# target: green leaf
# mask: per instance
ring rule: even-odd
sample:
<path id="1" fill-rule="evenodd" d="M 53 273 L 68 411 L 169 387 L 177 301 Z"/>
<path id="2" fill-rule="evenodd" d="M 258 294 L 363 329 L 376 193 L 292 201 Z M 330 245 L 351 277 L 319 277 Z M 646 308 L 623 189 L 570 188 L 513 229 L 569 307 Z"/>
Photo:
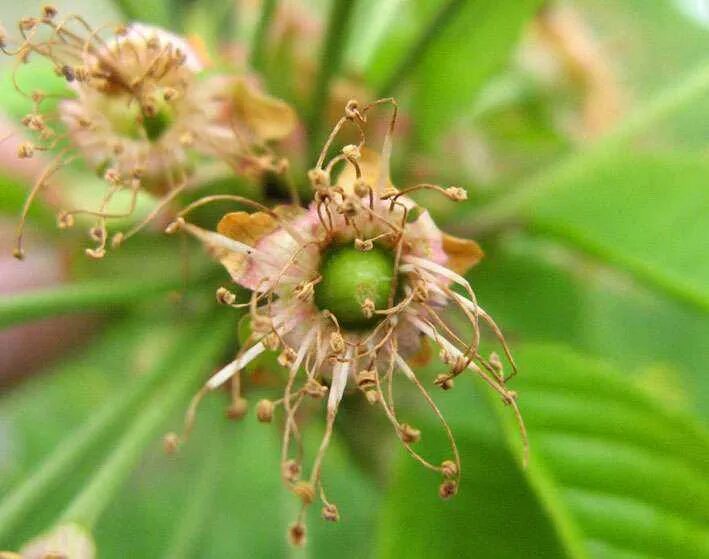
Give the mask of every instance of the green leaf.
<path id="1" fill-rule="evenodd" d="M 460 6 L 444 28 L 437 30 L 428 48 L 412 59 L 412 67 L 406 69 L 413 84 L 412 112 L 415 116 L 417 134 L 420 141 L 430 146 L 463 109 L 469 106 L 488 77 L 504 65 L 519 37 L 525 23 L 531 18 L 542 3 L 540 0 L 519 0 L 515 2 L 499 2 L 495 0 L 480 0 L 467 2 L 450 2 Z"/>
<path id="2" fill-rule="evenodd" d="M 554 235 L 603 259 L 672 296 L 709 311 L 709 261 L 704 257 L 709 236 L 709 191 L 706 187 L 706 178 L 709 174 L 709 160 L 675 155 L 632 156 L 626 155 L 608 161 L 593 172 L 578 176 L 574 182 L 537 201 L 530 209 L 531 227 Z"/>
<path id="3" fill-rule="evenodd" d="M 506 439 L 516 448 L 519 442 L 507 409 L 495 401 L 495 416 L 502 418 L 502 430 L 490 430 L 485 438 L 480 425 L 490 421 L 490 414 L 466 391 L 470 384 L 459 382 L 454 390 L 439 398 L 461 444 L 464 476 L 457 504 L 438 501 L 426 488 L 433 481 L 408 459 L 400 463 L 391 497 L 383 515 L 380 537 L 384 556 L 420 556 L 457 557 L 473 553 L 480 557 L 560 556 L 581 557 L 709 557 L 709 434 L 691 419 L 665 406 L 614 370 L 559 346 L 527 345 L 516 354 L 521 373 L 513 382 L 530 435 L 532 458 L 528 471 L 522 472 L 506 450 Z M 435 438 L 435 431 L 425 424 L 424 436 Z"/>

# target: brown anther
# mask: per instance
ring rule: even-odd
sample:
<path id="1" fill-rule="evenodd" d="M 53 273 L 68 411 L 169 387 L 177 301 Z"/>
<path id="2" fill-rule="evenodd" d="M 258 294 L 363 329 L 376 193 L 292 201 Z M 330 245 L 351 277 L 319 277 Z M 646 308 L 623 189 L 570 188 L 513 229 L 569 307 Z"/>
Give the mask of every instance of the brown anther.
<path id="1" fill-rule="evenodd" d="M 443 475 L 447 478 L 454 478 L 458 476 L 459 471 L 456 463 L 451 460 L 446 460 L 442 462 L 441 467 Z"/>
<path id="2" fill-rule="evenodd" d="M 314 286 L 312 281 L 303 281 L 297 285 L 294 289 L 295 296 L 302 302 L 307 302 L 311 301 L 314 295 Z"/>
<path id="3" fill-rule="evenodd" d="M 104 175 L 104 179 L 109 183 L 114 186 L 119 185 L 122 181 L 121 173 L 117 169 L 113 168 L 110 168 L 105 171 Z"/>
<path id="4" fill-rule="evenodd" d="M 75 73 L 74 68 L 68 65 L 63 65 L 60 69 L 61 75 L 69 82 L 74 82 L 76 78 L 76 74 Z"/>
<path id="5" fill-rule="evenodd" d="M 306 540 L 306 529 L 304 524 L 300 522 L 296 522 L 289 526 L 288 531 L 288 537 L 290 544 L 297 547 L 301 547 L 305 544 Z"/>
<path id="6" fill-rule="evenodd" d="M 235 420 L 240 420 L 247 414 L 248 410 L 248 401 L 243 397 L 237 399 L 229 405 L 226 411 L 226 415 L 228 419 Z"/>
<path id="7" fill-rule="evenodd" d="M 157 104 L 152 100 L 144 100 L 141 107 L 142 108 L 142 112 L 145 117 L 152 118 L 156 117 L 158 113 Z"/>
<path id="8" fill-rule="evenodd" d="M 359 179 L 355 181 L 353 188 L 354 194 L 360 198 L 368 196 L 371 190 L 371 188 L 363 179 Z"/>
<path id="9" fill-rule="evenodd" d="M 454 386 L 454 381 L 450 374 L 440 374 L 435 377 L 434 383 L 442 389 L 445 390 L 451 390 Z"/>
<path id="10" fill-rule="evenodd" d="M 439 352 L 439 358 L 443 364 L 449 365 L 453 362 L 453 358 L 450 353 L 446 350 L 442 348 L 441 348 Z"/>
<path id="11" fill-rule="evenodd" d="M 120 232 L 116 232 L 113 236 L 111 240 L 111 245 L 113 249 L 115 249 L 119 248 L 122 244 L 124 240 L 124 234 Z"/>
<path id="12" fill-rule="evenodd" d="M 176 88 L 167 87 L 163 89 L 163 99 L 168 102 L 172 101 L 178 98 L 179 94 L 179 92 Z"/>
<path id="13" fill-rule="evenodd" d="M 375 310 L 375 305 L 373 300 L 369 298 L 365 298 L 361 305 L 361 309 L 364 316 L 368 319 L 373 318 Z"/>
<path id="14" fill-rule="evenodd" d="M 85 249 L 85 254 L 90 257 L 96 259 L 100 259 L 104 257 L 105 255 L 105 249 L 101 247 L 99 247 L 95 249 L 91 249 L 89 248 Z"/>
<path id="15" fill-rule="evenodd" d="M 309 481 L 300 481 L 296 482 L 292 490 L 295 495 L 301 500 L 304 505 L 308 505 L 312 503 L 315 497 L 315 488 Z"/>
<path id="16" fill-rule="evenodd" d="M 348 101 L 345 107 L 345 114 L 346 118 L 352 120 L 361 118 L 361 115 L 359 111 L 359 104 L 357 100 L 352 99 Z"/>
<path id="17" fill-rule="evenodd" d="M 42 14 L 44 18 L 48 20 L 53 20 L 51 19 L 55 18 L 58 13 L 58 11 L 54 6 L 50 5 L 45 5 L 42 9 Z"/>
<path id="18" fill-rule="evenodd" d="M 124 36 L 128 34 L 128 28 L 127 26 L 123 24 L 118 24 L 114 29 L 114 34 L 119 37 Z"/>
<path id="19" fill-rule="evenodd" d="M 236 295 L 224 287 L 219 287 L 216 292 L 216 299 L 218 303 L 225 305 L 231 305 L 235 303 L 236 299 Z"/>
<path id="20" fill-rule="evenodd" d="M 294 363 L 297 356 L 296 352 L 292 348 L 286 347 L 277 358 L 278 363 L 282 366 L 288 368 L 292 367 Z"/>
<path id="21" fill-rule="evenodd" d="M 269 332 L 273 329 L 273 324 L 272 319 L 268 316 L 264 314 L 253 314 L 251 317 L 251 326 L 253 331 L 259 333 L 265 334 Z"/>
<path id="22" fill-rule="evenodd" d="M 356 216 L 358 212 L 358 208 L 356 203 L 352 199 L 348 197 L 337 208 L 339 213 L 347 217 L 351 218 Z"/>
<path id="23" fill-rule="evenodd" d="M 86 82 L 89 78 L 89 71 L 85 67 L 81 66 L 77 66 L 73 68 L 76 81 L 81 82 Z"/>
<path id="24" fill-rule="evenodd" d="M 326 396 L 328 391 L 328 386 L 323 385 L 313 378 L 309 378 L 306 383 L 303 389 L 306 394 L 311 397 L 315 399 L 322 399 Z"/>
<path id="25" fill-rule="evenodd" d="M 264 345 L 268 350 L 273 351 L 277 350 L 280 346 L 280 339 L 275 332 L 270 332 L 264 337 L 262 341 L 263 341 Z"/>
<path id="26" fill-rule="evenodd" d="M 94 241 L 98 242 L 102 242 L 104 239 L 105 232 L 103 228 L 99 227 L 92 227 L 89 231 L 89 235 Z"/>
<path id="27" fill-rule="evenodd" d="M 361 154 L 360 150 L 358 146 L 351 144 L 343 146 L 342 151 L 343 155 L 348 159 L 354 160 L 358 160 L 361 158 Z"/>
<path id="28" fill-rule="evenodd" d="M 179 137 L 179 142 L 182 147 L 188 148 L 193 146 L 195 141 L 194 134 L 188 131 L 183 133 Z"/>
<path id="29" fill-rule="evenodd" d="M 34 154 L 35 148 L 33 144 L 29 142 L 24 142 L 19 145 L 17 150 L 17 154 L 18 158 L 23 159 L 28 159 L 32 158 Z"/>
<path id="30" fill-rule="evenodd" d="M 19 248 L 15 248 L 13 251 L 13 257 L 18 260 L 24 260 L 25 256 L 25 253 L 23 249 Z"/>
<path id="31" fill-rule="evenodd" d="M 59 212 L 57 215 L 57 227 L 60 229 L 66 229 L 71 228 L 74 224 L 74 216 L 66 212 Z"/>
<path id="32" fill-rule="evenodd" d="M 37 18 L 29 17 L 23 17 L 18 23 L 20 28 L 24 31 L 30 31 L 39 24 L 39 20 Z"/>
<path id="33" fill-rule="evenodd" d="M 299 465 L 296 461 L 292 459 L 288 459 L 281 464 L 281 473 L 284 480 L 291 483 L 295 483 L 299 478 L 301 473 L 301 469 Z"/>
<path id="34" fill-rule="evenodd" d="M 92 125 L 92 121 L 88 118 L 84 116 L 79 116 L 81 117 L 78 117 L 77 121 L 80 127 L 86 129 L 91 127 Z"/>
<path id="35" fill-rule="evenodd" d="M 469 365 L 469 361 L 466 357 L 462 355 L 458 355 L 451 364 L 451 375 L 456 376 L 462 372 Z"/>
<path id="36" fill-rule="evenodd" d="M 451 200 L 456 201 L 463 201 L 467 199 L 467 192 L 463 188 L 457 187 L 449 187 L 445 189 L 446 194 Z"/>
<path id="37" fill-rule="evenodd" d="M 273 417 L 274 405 L 272 401 L 267 399 L 261 399 L 256 406 L 256 416 L 258 421 L 264 423 L 270 423 Z"/>
<path id="38" fill-rule="evenodd" d="M 421 437 L 421 432 L 417 429 L 406 423 L 402 423 L 399 428 L 399 432 L 402 442 L 409 444 L 413 444 L 419 442 Z"/>
<path id="39" fill-rule="evenodd" d="M 44 130 L 46 126 L 44 122 L 43 116 L 38 114 L 29 114 L 22 117 L 21 123 L 29 129 L 35 131 L 39 131 Z"/>
<path id="40" fill-rule="evenodd" d="M 356 382 L 359 389 L 364 391 L 368 391 L 376 388 L 376 370 L 372 369 L 365 369 L 360 371 L 356 375 Z"/>
<path id="41" fill-rule="evenodd" d="M 313 188 L 317 190 L 325 188 L 326 189 L 330 187 L 330 177 L 324 170 L 315 168 L 308 171 L 308 177 Z"/>
<path id="42" fill-rule="evenodd" d="M 329 344 L 332 351 L 336 354 L 340 354 L 344 352 L 345 348 L 345 342 L 343 336 L 338 332 L 331 332 L 329 339 Z"/>
<path id="43" fill-rule="evenodd" d="M 34 90 L 31 95 L 32 101 L 35 103 L 40 103 L 45 99 L 46 95 L 43 91 L 39 90 Z"/>
<path id="44" fill-rule="evenodd" d="M 414 285 L 413 297 L 415 301 L 423 303 L 428 300 L 429 296 L 428 284 L 424 280 L 420 279 L 421 280 L 416 281 Z"/>
<path id="45" fill-rule="evenodd" d="M 163 448 L 165 453 L 169 455 L 174 454 L 178 450 L 180 443 L 180 439 L 178 435 L 173 432 L 168 432 L 163 438 Z"/>
<path id="46" fill-rule="evenodd" d="M 368 239 L 363 240 L 358 238 L 354 239 L 354 245 L 356 249 L 365 252 L 372 250 L 374 246 L 372 240 Z"/>
<path id="47" fill-rule="evenodd" d="M 165 233 L 170 235 L 176 233 L 181 227 L 184 223 L 184 219 L 180 218 L 179 218 L 167 225 L 165 229 Z"/>
<path id="48" fill-rule="evenodd" d="M 518 396 L 516 391 L 507 391 L 504 396 L 503 394 L 502 400 L 506 405 L 510 405 L 514 403 L 516 401 L 517 397 Z"/>
<path id="49" fill-rule="evenodd" d="M 321 511 L 321 515 L 324 520 L 332 522 L 338 522 L 340 518 L 338 508 L 333 504 L 329 503 L 324 505 Z"/>
<path id="50" fill-rule="evenodd" d="M 160 46 L 160 41 L 158 37 L 154 35 L 150 37 L 146 40 L 146 45 L 148 49 L 157 50 Z"/>
<path id="51" fill-rule="evenodd" d="M 439 496 L 443 499 L 448 499 L 456 495 L 458 487 L 456 482 L 452 480 L 444 480 L 439 487 Z"/>

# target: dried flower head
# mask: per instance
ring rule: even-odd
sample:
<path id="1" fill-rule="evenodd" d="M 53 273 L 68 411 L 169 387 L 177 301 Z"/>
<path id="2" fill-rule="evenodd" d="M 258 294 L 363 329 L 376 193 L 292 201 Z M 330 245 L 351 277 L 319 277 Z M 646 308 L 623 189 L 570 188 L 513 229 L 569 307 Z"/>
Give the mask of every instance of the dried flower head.
<path id="1" fill-rule="evenodd" d="M 448 424 L 409 363 L 414 361 L 428 339 L 441 347 L 449 373 L 435 381 L 451 389 L 452 378 L 466 371 L 480 377 L 515 410 L 523 436 L 524 429 L 514 395 L 505 385 L 506 380 L 479 352 L 481 322 L 487 324 L 499 339 L 510 362 L 514 365 L 500 329 L 478 303 L 472 288 L 462 274 L 479 261 L 483 253 L 475 242 L 442 234 L 426 210 L 419 208 L 406 194 L 423 188 L 439 192 L 453 201 L 465 199 L 461 192 L 425 184 L 398 191 L 389 180 L 390 137 L 396 118 L 396 106 L 391 98 L 364 106 L 352 102 L 326 142 L 314 170 L 309 173 L 315 200 L 307 209 L 287 205 L 271 209 L 238 197 L 230 198 L 256 208 L 258 212 L 232 212 L 223 217 L 215 233 L 185 221 L 191 207 L 184 209 L 178 228 L 196 236 L 225 267 L 235 282 L 253 291 L 249 301 L 230 305 L 250 309 L 253 333 L 242 347 L 236 359 L 211 377 L 201 393 L 215 389 L 237 376 L 253 359 L 269 349 L 268 337 L 276 337 L 281 353 L 278 362 L 289 371 L 282 399 L 258 406 L 259 419 L 269 421 L 275 409 L 282 408 L 285 418 L 282 461 L 285 484 L 300 498 L 303 510 L 317 495 L 323 503 L 323 517 L 337 519 L 337 508 L 327 500 L 321 473 L 339 405 L 349 381 L 372 403 L 379 405 L 409 453 L 423 465 L 441 475 L 440 495 L 446 499 L 457 492 L 461 468 L 458 451 Z M 427 460 L 413 448 L 422 432 L 399 419 L 392 400 L 392 380 L 399 373 L 416 387 L 441 422 L 450 443 L 450 455 L 436 461 Z M 293 451 L 297 410 L 313 393 L 325 397 L 326 425 L 324 436 L 305 481 L 301 481 L 302 455 Z M 365 147 L 362 125 L 370 108 L 385 103 L 394 104 L 394 115 L 380 155 Z M 362 132 L 362 144 L 346 148 L 326 164 L 325 158 L 339 129 L 349 121 Z M 441 317 L 447 309 L 458 310 L 467 320 L 468 332 L 456 332 Z M 290 534 L 304 530 L 302 510 Z M 338 164 L 345 165 L 334 182 L 331 178 Z M 267 317 L 265 330 L 255 326 Z M 464 295 L 453 290 L 453 285 L 463 288 Z M 312 296 L 301 297 L 306 288 Z M 362 251 L 362 242 L 372 243 Z"/>
<path id="2" fill-rule="evenodd" d="M 99 208 L 71 210 L 63 215 L 87 214 L 96 218 L 96 226 L 104 230 L 97 247 L 87 252 L 95 257 L 104 254 L 108 236 L 105 232 L 106 219 L 132 215 L 138 193 L 144 191 L 160 198 L 153 211 L 129 231 L 114 238 L 113 246 L 117 246 L 137 232 L 187 187 L 198 156 L 218 158 L 237 170 L 277 171 L 279 161 L 265 145 L 266 141 L 283 137 L 294 127 L 293 111 L 283 102 L 264 95 L 242 78 L 197 78 L 204 66 L 196 51 L 182 38 L 162 29 L 137 23 L 112 29 L 106 27 L 92 28 L 81 16 L 73 14 L 60 20 L 55 8 L 45 7 L 41 18 L 26 18 L 19 23 L 21 40 L 14 52 L 1 45 L 2 52 L 16 57 L 20 63 L 26 63 L 36 56 L 49 60 L 60 78 L 67 82 L 68 90 L 55 113 L 45 109 L 46 96 L 40 92 L 23 92 L 17 71 L 13 77 L 17 90 L 33 101 L 33 111 L 22 120 L 26 127 L 40 137 L 38 142 L 21 144 L 18 157 L 29 158 L 37 152 L 52 151 L 57 155 L 41 175 L 29 196 L 19 229 L 17 254 L 21 255 L 22 226 L 31 201 L 60 168 L 78 158 L 103 175 L 109 186 Z M 129 195 L 128 207 L 121 211 L 109 211 L 110 203 L 123 190 Z M 225 89 L 225 79 L 231 87 Z"/>

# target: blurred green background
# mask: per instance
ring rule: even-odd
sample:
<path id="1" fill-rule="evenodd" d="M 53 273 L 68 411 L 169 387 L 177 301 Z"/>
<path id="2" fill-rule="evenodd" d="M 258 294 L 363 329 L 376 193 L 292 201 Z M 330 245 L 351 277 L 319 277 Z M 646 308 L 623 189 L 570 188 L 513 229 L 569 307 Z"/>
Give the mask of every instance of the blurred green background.
<path id="1" fill-rule="evenodd" d="M 394 183 L 401 186 L 423 181 L 466 186 L 470 199 L 456 207 L 422 197 L 443 229 L 480 240 L 487 258 L 467 275 L 482 305 L 504 329 L 521 370 L 512 383 L 530 433 L 531 463 L 522 469 L 518 437 L 508 410 L 478 383 L 462 378 L 454 390 L 435 394 L 461 445 L 464 478 L 458 495 L 448 502 L 438 499 L 436 478 L 409 459 L 383 417 L 357 394 L 346 397 L 323 476 L 343 518 L 338 524 L 323 523 L 312 510 L 306 548 L 295 550 L 286 545 L 285 529 L 298 507 L 279 479 L 279 427 L 259 425 L 251 412 L 241 423 L 224 420 L 227 394 L 207 399 L 190 442 L 174 457 L 162 453 L 161 434 L 180 426 L 183 409 L 202 378 L 232 354 L 236 335 L 228 310 L 213 308 L 213 288 L 225 279 L 218 274 L 197 275 L 178 303 L 168 294 L 181 283 L 179 249 L 157 233 L 147 234 L 100 263 L 85 261 L 79 236 L 56 232 L 49 207 L 39 204 L 33 214 L 30 258 L 19 264 L 10 257 L 16 215 L 33 171 L 15 161 L 13 141 L 0 145 L 0 364 L 0 549 L 14 549 L 77 507 L 90 518 L 100 557 L 278 557 L 709 558 L 709 3 L 699 0 L 507 0 L 242 0 L 68 0 L 54 3 L 63 11 L 79 12 L 92 22 L 141 20 L 201 38 L 208 52 L 260 77 L 266 89 L 293 104 L 304 124 L 300 145 L 291 146 L 294 168 L 300 172 L 312 165 L 312 150 L 347 100 L 396 95 L 403 111 L 394 149 Z M 407 420 L 423 429 L 422 451 L 440 456 L 446 439 L 424 403 L 402 387 L 399 406 Z M 26 109 L 12 88 L 6 60 L 0 85 L 1 127 L 10 131 Z M 43 2 L 2 2 L 0 19 L 9 32 L 18 18 L 36 13 Z M 61 180 L 68 190 L 96 188 L 96 178 L 78 165 Z M 306 411 L 306 446 L 316 446 L 323 416 L 317 404 Z M 248 400 L 279 392 L 280 379 L 249 383 Z M 433 364 L 419 374 L 429 383 L 443 367 Z M 39 71 L 25 79 L 43 81 Z"/>

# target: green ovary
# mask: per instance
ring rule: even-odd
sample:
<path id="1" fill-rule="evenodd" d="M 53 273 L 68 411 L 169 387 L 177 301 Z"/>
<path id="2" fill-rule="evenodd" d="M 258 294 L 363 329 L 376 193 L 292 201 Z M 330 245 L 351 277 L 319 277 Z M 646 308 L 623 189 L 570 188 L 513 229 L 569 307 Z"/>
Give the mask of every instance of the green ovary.
<path id="1" fill-rule="evenodd" d="M 362 310 L 362 304 L 366 298 L 372 299 L 376 309 L 387 308 L 394 277 L 394 254 L 390 251 L 377 247 L 367 252 L 360 251 L 350 245 L 332 247 L 324 254 L 320 269 L 322 280 L 315 288 L 315 304 L 319 309 L 330 311 L 337 319 L 341 327 L 345 329 L 357 330 L 370 327 L 376 324 L 381 318 L 375 315 L 371 318 L 366 318 Z"/>

